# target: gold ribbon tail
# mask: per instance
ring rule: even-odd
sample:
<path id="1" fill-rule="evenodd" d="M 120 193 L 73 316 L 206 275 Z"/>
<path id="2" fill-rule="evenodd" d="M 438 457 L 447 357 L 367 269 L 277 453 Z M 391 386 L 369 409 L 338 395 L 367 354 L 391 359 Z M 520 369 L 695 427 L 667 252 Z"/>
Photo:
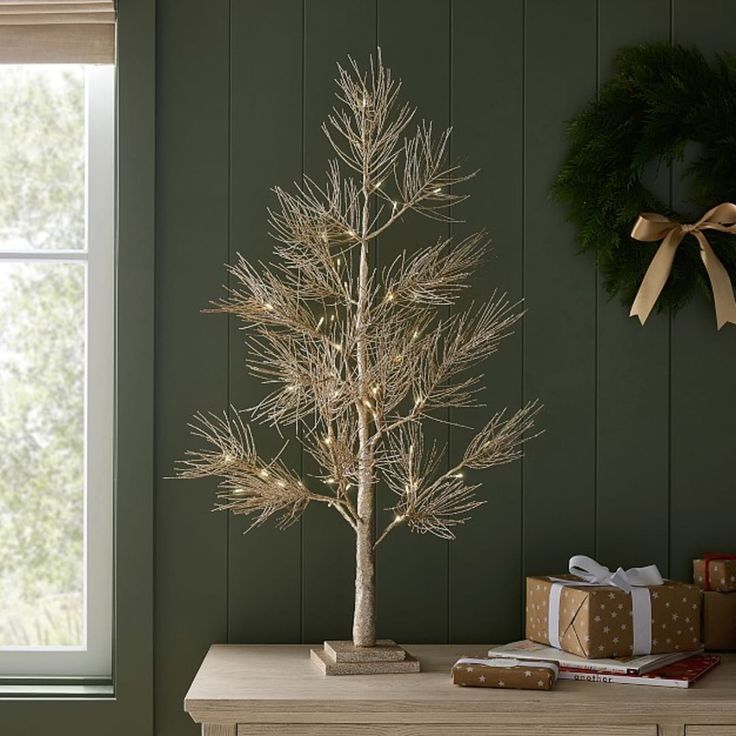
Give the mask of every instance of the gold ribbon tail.
<path id="1" fill-rule="evenodd" d="M 727 271 L 713 250 L 709 242 L 703 233 L 699 231 L 692 232 L 699 242 L 701 258 L 706 269 L 711 285 L 715 307 L 718 331 L 727 323 L 736 324 L 736 301 L 732 283 Z"/>
<path id="2" fill-rule="evenodd" d="M 663 289 L 670 275 L 676 252 L 684 236 L 684 232 L 680 227 L 675 225 L 667 233 L 655 254 L 645 274 L 631 308 L 629 316 L 637 316 L 641 324 L 644 325 Z M 719 266 L 723 269 L 722 264 L 718 261 Z M 733 292 L 731 294 L 733 300 Z"/>

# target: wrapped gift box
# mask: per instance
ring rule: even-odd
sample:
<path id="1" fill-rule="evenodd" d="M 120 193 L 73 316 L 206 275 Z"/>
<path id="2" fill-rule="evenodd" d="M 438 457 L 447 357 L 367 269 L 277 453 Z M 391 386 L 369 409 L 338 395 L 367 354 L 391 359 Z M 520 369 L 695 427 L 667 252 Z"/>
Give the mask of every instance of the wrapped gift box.
<path id="1" fill-rule="evenodd" d="M 715 555 L 710 555 L 703 559 L 697 559 L 693 561 L 693 579 L 702 589 L 722 592 L 736 592 L 736 555 L 723 557 Z"/>
<path id="2" fill-rule="evenodd" d="M 528 577 L 527 582 L 526 637 L 540 643 L 557 646 L 549 637 L 550 597 L 554 583 L 564 581 L 559 600 L 559 647 L 574 654 L 588 658 L 622 657 L 632 655 L 634 648 L 632 595 L 613 585 L 584 585 L 577 577 L 565 575 L 557 577 Z M 651 608 L 650 626 L 651 634 L 651 653 L 690 651 L 700 648 L 701 591 L 698 586 L 666 580 L 662 585 L 647 586 Z"/>
<path id="3" fill-rule="evenodd" d="M 550 690 L 557 680 L 559 669 L 557 663 L 501 658 L 477 658 L 463 657 L 455 663 L 452 669 L 453 683 L 462 686 L 513 689 L 538 690 Z"/>
<path id="4" fill-rule="evenodd" d="M 706 649 L 717 651 L 736 651 L 736 593 L 723 593 L 712 591 L 704 591 L 703 596 L 703 643 Z"/>

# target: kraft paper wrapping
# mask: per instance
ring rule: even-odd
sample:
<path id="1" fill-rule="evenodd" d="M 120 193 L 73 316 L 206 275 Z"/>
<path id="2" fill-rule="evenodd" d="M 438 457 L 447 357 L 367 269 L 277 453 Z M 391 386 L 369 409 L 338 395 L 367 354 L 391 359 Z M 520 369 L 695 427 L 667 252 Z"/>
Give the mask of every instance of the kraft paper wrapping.
<path id="1" fill-rule="evenodd" d="M 586 587 L 575 587 L 575 577 L 568 575 L 555 576 L 572 582 L 562 590 L 559 627 L 561 649 L 588 658 L 601 658 L 631 656 L 633 647 L 631 595 L 614 586 Z M 700 647 L 701 592 L 697 586 L 666 580 L 663 585 L 649 586 L 652 615 L 652 641 L 651 654 L 695 650 Z M 551 644 L 548 633 L 548 606 L 552 581 L 546 577 L 527 577 L 526 635 L 528 639 L 547 645 Z"/>
<path id="2" fill-rule="evenodd" d="M 453 683 L 461 686 L 476 687 L 533 690 L 550 690 L 555 684 L 558 674 L 558 668 L 556 663 L 543 663 L 536 661 L 512 659 L 484 658 L 461 658 L 452 668 Z"/>
<path id="3" fill-rule="evenodd" d="M 709 580 L 710 590 L 721 592 L 736 592 L 736 559 L 711 559 L 709 562 Z M 701 588 L 708 589 L 706 585 L 705 564 L 705 559 L 695 559 L 693 562 L 693 579 Z"/>
<path id="4" fill-rule="evenodd" d="M 705 591 L 703 595 L 703 643 L 706 649 L 714 651 L 736 651 L 736 593 L 725 593 L 710 591 Z"/>

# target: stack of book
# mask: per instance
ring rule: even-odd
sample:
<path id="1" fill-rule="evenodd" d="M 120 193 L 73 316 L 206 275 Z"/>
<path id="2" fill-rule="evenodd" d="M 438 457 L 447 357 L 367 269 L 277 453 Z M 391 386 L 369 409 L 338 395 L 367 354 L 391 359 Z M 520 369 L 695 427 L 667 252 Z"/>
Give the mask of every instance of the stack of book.
<path id="1" fill-rule="evenodd" d="M 563 679 L 608 684 L 631 684 L 687 688 L 720 662 L 719 655 L 707 655 L 700 652 L 686 652 L 635 656 L 611 659 L 587 659 L 550 647 L 526 639 L 490 649 L 488 655 L 494 657 L 509 657 L 518 659 L 554 661 L 559 664 L 559 679 Z"/>

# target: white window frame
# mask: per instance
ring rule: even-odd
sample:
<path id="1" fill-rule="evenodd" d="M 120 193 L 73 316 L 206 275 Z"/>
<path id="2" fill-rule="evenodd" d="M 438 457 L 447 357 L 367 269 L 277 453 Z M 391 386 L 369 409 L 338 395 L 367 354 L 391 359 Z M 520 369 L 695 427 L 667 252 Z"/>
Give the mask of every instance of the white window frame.
<path id="1" fill-rule="evenodd" d="M 114 385 L 114 270 L 115 266 L 114 231 L 114 143 L 115 70 L 113 65 L 86 66 L 86 249 L 77 251 L 0 251 L 0 259 L 19 261 L 85 262 L 87 270 L 85 306 L 86 317 L 84 567 L 84 613 L 86 640 L 81 647 L 0 647 L 0 676 L 85 677 L 112 677 L 113 592 L 113 449 Z"/>

